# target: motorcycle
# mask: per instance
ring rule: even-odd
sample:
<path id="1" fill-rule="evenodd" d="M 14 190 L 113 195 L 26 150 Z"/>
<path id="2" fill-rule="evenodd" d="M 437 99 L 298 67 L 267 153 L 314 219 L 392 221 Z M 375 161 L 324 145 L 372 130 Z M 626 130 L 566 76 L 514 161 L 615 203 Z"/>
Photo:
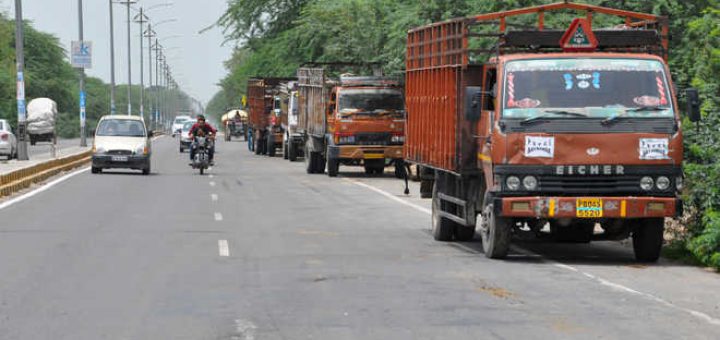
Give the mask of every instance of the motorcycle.
<path id="1" fill-rule="evenodd" d="M 196 136 L 193 142 L 193 147 L 195 150 L 193 161 L 191 165 L 193 169 L 199 169 L 200 175 L 203 175 L 205 170 L 208 169 L 210 163 L 209 156 L 209 151 L 212 145 L 213 141 L 209 138 Z"/>

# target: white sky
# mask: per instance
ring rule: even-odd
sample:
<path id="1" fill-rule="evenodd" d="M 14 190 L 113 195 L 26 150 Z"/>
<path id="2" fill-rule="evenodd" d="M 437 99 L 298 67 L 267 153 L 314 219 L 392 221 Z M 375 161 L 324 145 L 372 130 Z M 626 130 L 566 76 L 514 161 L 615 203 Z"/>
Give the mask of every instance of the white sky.
<path id="1" fill-rule="evenodd" d="M 177 21 L 163 24 L 155 29 L 164 47 L 171 50 L 166 52 L 176 80 L 187 93 L 206 104 L 219 89 L 216 85 L 227 73 L 222 63 L 231 56 L 232 46 L 221 46 L 224 40 L 220 28 L 215 28 L 200 35 L 199 31 L 213 24 L 226 10 L 226 0 L 139 0 L 135 8 L 141 6 L 148 8 L 154 5 L 172 2 L 172 6 L 155 8 L 147 14 L 154 23 L 169 19 L 177 19 Z M 31 21 L 38 30 L 56 35 L 69 52 L 71 40 L 78 40 L 78 9 L 77 0 L 23 0 L 23 18 Z M 84 14 L 84 39 L 93 41 L 93 68 L 86 71 L 89 75 L 100 78 L 110 83 L 109 0 L 83 0 Z M 126 5 L 114 4 L 115 30 L 116 83 L 123 84 L 127 83 L 127 18 Z M 132 82 L 139 85 L 139 24 L 133 22 L 131 26 L 132 60 Z M 0 10 L 14 19 L 14 0 L 0 0 Z M 147 86 L 147 50 L 143 54 L 145 61 L 145 83 Z M 137 12 L 131 10 L 131 17 Z M 163 37 L 173 37 L 163 41 Z M 147 45 L 147 38 L 142 44 Z"/>

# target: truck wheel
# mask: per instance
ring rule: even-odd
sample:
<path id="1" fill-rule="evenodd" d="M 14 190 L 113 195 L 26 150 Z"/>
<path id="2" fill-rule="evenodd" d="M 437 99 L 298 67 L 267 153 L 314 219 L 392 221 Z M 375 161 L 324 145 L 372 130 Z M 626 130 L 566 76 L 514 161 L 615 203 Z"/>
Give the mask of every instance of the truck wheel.
<path id="1" fill-rule="evenodd" d="M 294 143 L 290 142 L 288 144 L 288 158 L 290 162 L 294 162 L 297 161 L 297 147 Z"/>
<path id="2" fill-rule="evenodd" d="M 276 153 L 276 149 L 275 144 L 274 137 L 272 133 L 269 133 L 266 139 L 266 143 L 267 155 L 270 157 L 275 157 Z"/>
<path id="3" fill-rule="evenodd" d="M 493 204 L 486 206 L 485 211 L 482 217 L 482 222 L 481 234 L 484 251 L 487 258 L 498 259 L 506 257 L 508 253 L 511 239 L 511 227 L 510 220 L 505 218 L 501 217 L 495 215 Z"/>
<path id="4" fill-rule="evenodd" d="M 315 165 L 316 163 L 315 173 L 318 174 L 323 174 L 326 166 L 326 160 L 320 152 L 315 152 L 314 154 L 316 158 Z"/>
<path id="5" fill-rule="evenodd" d="M 452 241 L 455 226 L 454 222 L 443 217 L 439 213 L 441 210 L 441 205 L 442 203 L 438 195 L 439 190 L 437 182 L 433 187 L 432 202 L 432 232 L 433 238 L 437 241 L 447 242 Z"/>
<path id="6" fill-rule="evenodd" d="M 632 236 L 633 246 L 636 260 L 642 262 L 656 262 L 660 257 L 664 236 L 664 219 L 660 218 L 655 219 L 637 220 Z"/>
<path id="7" fill-rule="evenodd" d="M 262 152 L 261 139 L 256 135 L 254 135 L 252 139 L 253 141 L 253 150 L 255 154 L 256 155 L 260 155 Z"/>
<path id="8" fill-rule="evenodd" d="M 283 157 L 285 160 L 289 159 L 289 155 L 288 144 L 290 143 L 286 142 L 283 142 L 283 149 L 282 147 L 283 153 Z"/>

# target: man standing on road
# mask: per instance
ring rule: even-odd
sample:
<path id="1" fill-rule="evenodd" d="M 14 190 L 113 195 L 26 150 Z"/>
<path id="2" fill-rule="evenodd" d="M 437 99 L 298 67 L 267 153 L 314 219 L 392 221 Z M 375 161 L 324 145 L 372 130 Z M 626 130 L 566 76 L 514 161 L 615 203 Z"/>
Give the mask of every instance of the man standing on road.
<path id="1" fill-rule="evenodd" d="M 218 131 L 208 123 L 206 121 L 204 115 L 197 115 L 197 122 L 193 125 L 189 131 L 189 135 L 190 139 L 194 141 L 195 136 L 206 136 L 212 141 Z M 208 154 L 210 165 L 214 165 L 214 143 L 211 143 L 208 150 Z M 192 163 L 196 150 L 196 146 L 194 142 L 192 142 L 190 150 L 190 159 Z"/>

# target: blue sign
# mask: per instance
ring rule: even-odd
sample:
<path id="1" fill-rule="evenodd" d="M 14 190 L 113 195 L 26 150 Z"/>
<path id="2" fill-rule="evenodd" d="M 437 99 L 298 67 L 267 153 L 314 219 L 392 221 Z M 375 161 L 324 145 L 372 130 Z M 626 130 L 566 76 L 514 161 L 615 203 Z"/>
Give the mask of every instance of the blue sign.
<path id="1" fill-rule="evenodd" d="M 81 125 L 84 126 L 85 124 L 84 125 L 86 118 L 86 93 L 83 91 L 81 91 L 79 97 L 80 113 L 80 117 Z"/>
<path id="2" fill-rule="evenodd" d="M 92 68 L 92 41 L 73 41 L 71 45 L 71 63 L 73 67 L 87 69 Z"/>
<path id="3" fill-rule="evenodd" d="M 17 89 L 16 96 L 17 100 L 18 122 L 26 122 L 26 112 L 25 95 L 25 91 L 24 76 L 23 72 L 17 72 Z"/>

